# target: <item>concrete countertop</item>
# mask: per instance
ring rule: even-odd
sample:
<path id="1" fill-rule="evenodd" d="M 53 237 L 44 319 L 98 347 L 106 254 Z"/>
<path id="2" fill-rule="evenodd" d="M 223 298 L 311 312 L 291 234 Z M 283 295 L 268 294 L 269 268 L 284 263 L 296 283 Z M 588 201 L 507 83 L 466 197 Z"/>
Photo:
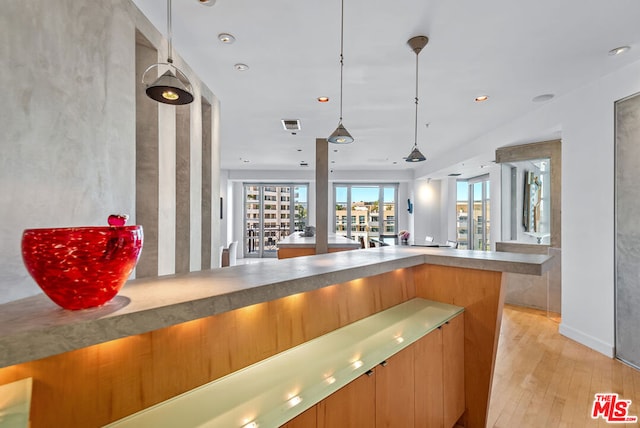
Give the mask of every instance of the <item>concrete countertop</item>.
<path id="1" fill-rule="evenodd" d="M 280 248 L 308 248 L 315 247 L 315 236 L 309 237 L 301 236 L 299 232 L 296 232 L 278 241 L 277 246 Z M 346 237 L 334 234 L 330 234 L 328 237 L 328 246 L 331 248 L 360 248 L 360 243 Z"/>
<path id="2" fill-rule="evenodd" d="M 0 368 L 53 355 L 124 337 L 131 336 L 236 309 L 339 283 L 423 264 L 437 265 L 537 275 L 543 274 L 549 269 L 551 257 L 540 255 L 399 246 L 384 247 L 287 259 L 155 278 L 130 280 L 113 300 L 101 307 L 78 311 L 61 310 L 43 294 L 0 305 Z"/>

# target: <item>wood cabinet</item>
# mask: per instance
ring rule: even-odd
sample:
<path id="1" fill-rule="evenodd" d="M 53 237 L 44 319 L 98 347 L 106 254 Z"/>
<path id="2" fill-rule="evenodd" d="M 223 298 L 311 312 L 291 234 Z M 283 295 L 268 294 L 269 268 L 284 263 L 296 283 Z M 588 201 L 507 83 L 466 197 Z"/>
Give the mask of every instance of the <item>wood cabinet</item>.
<path id="1" fill-rule="evenodd" d="M 414 345 L 408 347 L 389 358 L 375 369 L 376 385 L 375 391 L 376 401 L 376 428 L 405 428 L 414 426 L 415 393 L 414 388 L 415 383 L 414 376 Z"/>
<path id="2" fill-rule="evenodd" d="M 413 343 L 415 367 L 415 427 L 443 427 L 444 402 L 443 391 L 443 346 L 442 342 L 443 330 L 439 328 Z"/>
<path id="3" fill-rule="evenodd" d="M 282 428 L 317 428 L 317 410 L 318 406 L 315 405 L 310 408 L 282 426 Z"/>
<path id="4" fill-rule="evenodd" d="M 465 410 L 464 348 L 464 314 L 461 314 L 451 320 L 442 327 L 443 359 L 443 373 L 444 427 L 452 427 L 463 414 Z"/>
<path id="5" fill-rule="evenodd" d="M 371 374 L 366 374 L 362 375 L 316 405 L 318 409 L 317 428 L 334 428 L 338 427 L 361 428 L 368 428 L 375 427 L 376 419 L 376 406 L 375 393 L 376 389 L 375 384 L 376 380 L 375 371 Z"/>
<path id="6" fill-rule="evenodd" d="M 453 427 L 465 411 L 464 368 L 464 314 L 460 314 L 372 369 L 369 374 L 362 375 L 283 426 L 283 428 L 409 428 Z"/>

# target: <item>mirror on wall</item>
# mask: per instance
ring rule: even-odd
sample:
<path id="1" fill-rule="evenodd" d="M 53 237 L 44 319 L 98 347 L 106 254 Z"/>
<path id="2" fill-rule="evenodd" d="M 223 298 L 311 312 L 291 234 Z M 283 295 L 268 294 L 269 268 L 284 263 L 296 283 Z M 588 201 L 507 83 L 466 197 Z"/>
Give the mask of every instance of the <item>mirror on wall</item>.
<path id="1" fill-rule="evenodd" d="M 503 234 L 506 240 L 528 243 L 549 244 L 551 233 L 551 163 L 549 158 L 541 158 L 518 161 L 502 163 L 502 177 L 503 195 L 510 195 L 503 199 L 503 223 L 505 219 Z"/>

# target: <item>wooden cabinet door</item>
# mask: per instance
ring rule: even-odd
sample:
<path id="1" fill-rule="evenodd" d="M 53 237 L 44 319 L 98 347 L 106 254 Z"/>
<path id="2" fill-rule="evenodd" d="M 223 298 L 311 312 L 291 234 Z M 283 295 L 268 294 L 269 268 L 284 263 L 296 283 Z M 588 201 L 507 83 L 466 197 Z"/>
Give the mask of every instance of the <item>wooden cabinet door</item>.
<path id="1" fill-rule="evenodd" d="M 376 373 L 375 369 L 372 375 L 362 375 L 317 404 L 317 416 L 318 428 L 370 428 L 375 427 L 375 391 Z"/>
<path id="2" fill-rule="evenodd" d="M 386 363 L 376 368 L 376 428 L 405 428 L 414 426 L 415 393 L 414 388 L 414 346 L 410 346 L 387 359 Z"/>
<path id="3" fill-rule="evenodd" d="M 442 338 L 443 348 L 443 387 L 444 409 L 444 424 L 445 428 L 452 427 L 465 411 L 464 358 L 464 313 L 451 320 L 442 327 L 443 334 Z"/>
<path id="4" fill-rule="evenodd" d="M 285 424 L 280 427 L 282 428 L 317 428 L 317 405 L 310 408 Z"/>
<path id="5" fill-rule="evenodd" d="M 441 428 L 444 426 L 443 399 L 443 346 L 442 342 L 443 330 L 438 328 L 414 343 L 415 391 L 415 427 Z"/>

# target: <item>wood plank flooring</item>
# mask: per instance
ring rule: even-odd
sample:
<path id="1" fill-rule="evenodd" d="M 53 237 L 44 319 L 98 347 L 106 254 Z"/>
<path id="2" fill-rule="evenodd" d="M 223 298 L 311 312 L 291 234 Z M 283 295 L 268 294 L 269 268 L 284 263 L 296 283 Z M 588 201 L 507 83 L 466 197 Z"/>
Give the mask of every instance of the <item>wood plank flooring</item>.
<path id="1" fill-rule="evenodd" d="M 595 420 L 590 417 L 595 393 L 619 393 L 620 399 L 633 400 L 628 414 L 640 417 L 640 371 L 583 346 L 559 334 L 557 320 L 546 317 L 546 312 L 506 305 L 504 309 L 487 426 L 504 428 L 525 427 L 638 427 L 640 424 L 608 424 L 601 418 Z"/>

